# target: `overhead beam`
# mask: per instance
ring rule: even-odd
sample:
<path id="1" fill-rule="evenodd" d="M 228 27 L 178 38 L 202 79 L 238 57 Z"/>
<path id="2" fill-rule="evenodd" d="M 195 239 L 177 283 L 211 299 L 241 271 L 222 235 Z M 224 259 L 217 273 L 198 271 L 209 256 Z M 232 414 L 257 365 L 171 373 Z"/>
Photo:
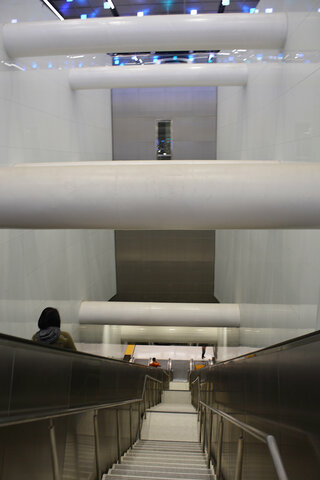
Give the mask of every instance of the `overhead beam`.
<path id="1" fill-rule="evenodd" d="M 83 20 L 75 19 L 62 21 L 26 22 L 3 25 L 3 40 L 7 54 L 11 57 L 24 57 L 73 54 L 160 51 L 211 50 L 236 48 L 245 49 L 277 49 L 282 48 L 285 42 L 287 33 L 287 17 L 284 13 L 254 15 L 233 13 L 226 15 L 213 14 L 187 15 L 167 15 L 136 17 L 99 18 Z"/>
<path id="2" fill-rule="evenodd" d="M 171 230 L 248 229 L 316 228 L 320 228 L 320 165 L 315 163 L 237 162 L 176 162 L 170 161 L 136 162 L 124 162 L 115 161 L 90 165 L 54 164 L 46 166 L 22 166 L 0 168 L 0 228 L 100 228 L 126 230 Z"/>
<path id="3" fill-rule="evenodd" d="M 69 72 L 69 81 L 72 89 L 132 88 L 147 87 L 210 86 L 242 86 L 246 85 L 248 76 L 248 69 L 246 64 L 169 64 L 165 65 L 142 65 L 126 66 L 125 68 L 108 66 L 104 67 L 96 67 L 77 69 L 71 69 Z"/>
<path id="4" fill-rule="evenodd" d="M 109 325 L 134 325 L 157 326 L 185 326 L 208 327 L 240 327 L 240 321 L 239 304 L 224 304 L 214 303 L 210 304 L 196 303 L 167 303 L 145 302 L 105 302 L 85 301 L 81 303 L 79 311 L 79 324 Z"/>

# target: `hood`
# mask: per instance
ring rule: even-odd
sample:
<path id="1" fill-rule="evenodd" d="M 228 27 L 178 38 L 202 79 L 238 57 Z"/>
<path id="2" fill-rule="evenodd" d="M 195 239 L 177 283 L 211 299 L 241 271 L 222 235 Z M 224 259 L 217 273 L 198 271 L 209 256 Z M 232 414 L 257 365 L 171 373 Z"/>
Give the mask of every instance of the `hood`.
<path id="1" fill-rule="evenodd" d="M 36 334 L 36 337 L 37 341 L 44 343 L 51 344 L 55 343 L 58 339 L 61 333 L 60 328 L 56 327 L 47 327 L 49 328 L 39 330 Z"/>

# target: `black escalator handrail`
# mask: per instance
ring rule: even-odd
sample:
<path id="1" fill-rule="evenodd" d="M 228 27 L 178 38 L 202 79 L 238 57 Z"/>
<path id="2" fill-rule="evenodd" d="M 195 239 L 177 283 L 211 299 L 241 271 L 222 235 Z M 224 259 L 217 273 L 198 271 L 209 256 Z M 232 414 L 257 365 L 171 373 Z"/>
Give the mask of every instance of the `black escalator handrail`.
<path id="1" fill-rule="evenodd" d="M 65 409 L 57 411 L 48 411 L 42 414 L 38 415 L 18 415 L 2 419 L 0 419 L 0 428 L 3 427 L 27 423 L 44 420 L 50 420 L 56 418 L 80 414 L 83 413 L 94 410 L 101 410 L 109 408 L 115 408 L 120 407 L 126 405 L 131 405 L 143 401 L 144 399 L 146 388 L 146 384 L 148 379 L 151 381 L 158 383 L 163 384 L 163 382 L 151 376 L 146 374 L 144 378 L 144 382 L 142 394 L 141 398 L 134 399 L 117 402 L 102 404 L 94 404 L 89 406 Z"/>
<path id="2" fill-rule="evenodd" d="M 201 400 L 200 378 L 198 377 L 190 384 L 192 385 L 198 380 L 198 410 L 200 405 L 216 414 L 221 418 L 223 418 L 230 423 L 233 424 L 250 435 L 267 445 L 270 454 L 279 480 L 289 480 L 283 464 L 280 452 L 278 447 L 277 442 L 274 436 L 255 428 L 248 424 L 243 422 L 228 414 L 224 412 L 209 405 Z"/>

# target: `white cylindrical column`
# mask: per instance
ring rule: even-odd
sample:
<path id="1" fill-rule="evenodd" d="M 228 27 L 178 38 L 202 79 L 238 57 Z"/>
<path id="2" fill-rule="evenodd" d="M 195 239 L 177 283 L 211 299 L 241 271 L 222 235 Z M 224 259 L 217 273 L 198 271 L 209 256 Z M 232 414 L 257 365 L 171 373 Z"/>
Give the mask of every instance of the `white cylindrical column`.
<path id="1" fill-rule="evenodd" d="M 284 45 L 287 32 L 287 16 L 281 13 L 252 15 L 231 13 L 227 15 L 211 14 L 189 15 L 174 15 L 135 17 L 136 16 L 76 20 L 33 22 L 10 24 L 6 24 L 3 29 L 3 37 L 5 48 L 10 57 L 21 57 L 66 54 L 71 54 L 154 51 L 211 50 L 235 48 L 249 49 L 278 49 Z"/>
<path id="2" fill-rule="evenodd" d="M 246 85 L 248 76 L 248 69 L 246 64 L 169 64 L 165 65 L 142 65 L 126 66 L 125 68 L 108 66 L 104 67 L 98 67 L 75 69 L 69 70 L 69 81 L 72 89 L 91 89 L 114 88 L 165 87 L 192 86 L 241 86 Z"/>
<path id="3" fill-rule="evenodd" d="M 68 165 L 0 167 L 0 228 L 75 228 L 143 229 L 191 229 L 195 230 L 239 228 L 320 228 L 320 165 L 316 163 L 286 163 L 224 162 L 192 163 L 155 161 L 146 163 L 112 162 L 103 165 L 69 166 Z"/>
<path id="4" fill-rule="evenodd" d="M 122 325 L 181 326 L 214 327 L 239 327 L 240 323 L 239 304 L 213 304 L 179 303 L 127 302 L 105 302 L 85 301 L 81 303 L 79 311 L 79 318 L 80 324 L 115 325 Z"/>

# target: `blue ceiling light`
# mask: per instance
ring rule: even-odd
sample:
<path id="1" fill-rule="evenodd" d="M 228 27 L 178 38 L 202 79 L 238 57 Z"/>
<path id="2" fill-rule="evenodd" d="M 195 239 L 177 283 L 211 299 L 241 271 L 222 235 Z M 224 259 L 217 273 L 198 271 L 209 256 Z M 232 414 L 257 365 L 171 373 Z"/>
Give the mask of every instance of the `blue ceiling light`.
<path id="1" fill-rule="evenodd" d="M 156 63 L 157 63 L 157 62 L 159 58 L 158 56 L 153 56 L 153 62 Z"/>
<path id="2" fill-rule="evenodd" d="M 32 68 L 35 69 L 37 68 L 37 63 L 35 62 L 32 63 Z"/>
<path id="3" fill-rule="evenodd" d="M 80 17 L 82 20 L 87 19 L 87 14 L 81 14 Z"/>
<path id="4" fill-rule="evenodd" d="M 198 11 L 197 13 L 197 9 L 191 9 L 190 12 L 191 15 L 197 15 Z"/>
<path id="5" fill-rule="evenodd" d="M 118 57 L 114 57 L 113 60 L 113 64 L 115 65 L 119 65 L 120 61 Z"/>
<path id="6" fill-rule="evenodd" d="M 192 62 L 194 61 L 194 56 L 190 54 L 188 57 L 189 61 Z"/>
<path id="7" fill-rule="evenodd" d="M 243 5 L 242 8 L 242 12 L 245 13 L 250 13 L 250 9 L 249 6 L 245 5 Z"/>
<path id="8" fill-rule="evenodd" d="M 48 68 L 51 69 L 53 68 L 53 66 L 51 62 L 48 63 Z"/>
<path id="9" fill-rule="evenodd" d="M 90 18 L 94 18 L 98 16 L 100 12 L 100 8 L 96 8 L 96 9 L 92 11 L 89 15 Z"/>
<path id="10" fill-rule="evenodd" d="M 254 14 L 256 10 L 255 8 L 250 8 L 249 12 L 250 14 Z"/>
<path id="11" fill-rule="evenodd" d="M 225 6 L 229 6 L 230 4 L 230 0 L 222 0 L 222 5 Z"/>
<path id="12" fill-rule="evenodd" d="M 66 3 L 62 5 L 60 9 L 61 13 L 64 14 L 68 11 L 69 7 L 70 7 L 68 3 Z"/>
<path id="13" fill-rule="evenodd" d="M 73 0 L 66 0 L 68 3 L 73 2 Z"/>
<path id="14" fill-rule="evenodd" d="M 138 17 L 143 17 L 144 16 L 144 12 L 142 11 L 138 11 L 137 14 Z"/>
<path id="15" fill-rule="evenodd" d="M 178 60 L 178 56 L 176 55 L 174 56 L 173 57 L 174 62 L 175 61 Z"/>

